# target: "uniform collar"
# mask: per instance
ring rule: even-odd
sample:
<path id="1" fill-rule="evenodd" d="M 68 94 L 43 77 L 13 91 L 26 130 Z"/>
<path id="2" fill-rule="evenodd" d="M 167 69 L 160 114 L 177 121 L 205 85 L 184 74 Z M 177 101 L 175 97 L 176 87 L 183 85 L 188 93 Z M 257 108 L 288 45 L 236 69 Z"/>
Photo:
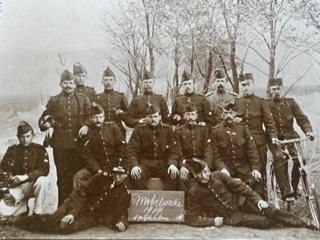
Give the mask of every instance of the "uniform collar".
<path id="1" fill-rule="evenodd" d="M 114 93 L 114 89 L 106 89 L 105 88 L 104 93 L 109 94 Z"/>
<path id="2" fill-rule="evenodd" d="M 151 92 L 143 92 L 143 96 L 144 95 L 148 96 L 153 95 L 153 91 Z"/>

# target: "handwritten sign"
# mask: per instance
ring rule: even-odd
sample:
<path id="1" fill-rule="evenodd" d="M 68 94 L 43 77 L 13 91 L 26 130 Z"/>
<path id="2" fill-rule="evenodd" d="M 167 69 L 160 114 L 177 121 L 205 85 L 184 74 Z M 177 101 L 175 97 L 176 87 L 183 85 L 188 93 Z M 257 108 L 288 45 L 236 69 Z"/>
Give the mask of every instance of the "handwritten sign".
<path id="1" fill-rule="evenodd" d="M 129 221 L 136 222 L 184 222 L 184 191 L 163 191 L 141 190 L 131 190 L 131 195 L 132 195 L 130 208 L 129 209 Z"/>

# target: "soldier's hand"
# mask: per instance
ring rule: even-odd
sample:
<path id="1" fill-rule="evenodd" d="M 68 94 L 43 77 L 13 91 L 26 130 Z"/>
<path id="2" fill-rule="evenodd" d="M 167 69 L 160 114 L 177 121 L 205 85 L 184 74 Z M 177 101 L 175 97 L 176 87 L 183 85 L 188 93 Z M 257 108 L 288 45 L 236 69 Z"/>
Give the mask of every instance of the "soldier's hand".
<path id="1" fill-rule="evenodd" d="M 119 109 L 115 109 L 116 116 L 117 115 L 124 113 L 123 112 L 123 110 Z"/>
<path id="2" fill-rule="evenodd" d="M 220 171 L 223 173 L 229 176 L 230 178 L 230 174 L 228 170 L 224 168 Z"/>
<path id="3" fill-rule="evenodd" d="M 178 121 L 182 120 L 181 119 L 181 116 L 178 114 L 176 114 L 173 116 L 173 120 L 174 119 Z"/>
<path id="4" fill-rule="evenodd" d="M 142 118 L 139 120 L 139 124 L 144 124 L 148 122 L 147 118 Z"/>
<path id="5" fill-rule="evenodd" d="M 235 117 L 234 120 L 234 122 L 238 123 L 242 122 L 242 118 L 240 117 Z"/>
<path id="6" fill-rule="evenodd" d="M 68 215 L 67 215 L 64 217 L 62 219 L 60 223 L 61 228 L 65 228 L 68 224 L 72 224 L 74 220 L 74 215 L 70 214 Z"/>
<path id="7" fill-rule="evenodd" d="M 260 181 L 259 180 L 261 177 L 261 173 L 257 170 L 253 170 L 252 173 L 253 178 L 254 177 L 256 181 Z"/>
<path id="8" fill-rule="evenodd" d="M 84 125 L 84 127 L 83 125 L 79 131 L 78 135 L 80 138 L 85 135 L 87 135 L 89 129 L 88 126 Z"/>
<path id="9" fill-rule="evenodd" d="M 141 168 L 138 166 L 136 166 L 132 168 L 131 173 L 132 178 L 136 180 L 136 179 L 140 179 L 141 177 Z"/>
<path id="10" fill-rule="evenodd" d="M 213 224 L 217 227 L 219 227 L 223 225 L 223 217 L 216 217 L 214 220 L 215 223 Z"/>
<path id="11" fill-rule="evenodd" d="M 179 171 L 177 167 L 175 165 L 171 164 L 168 169 L 168 173 L 172 179 L 174 179 L 179 175 Z"/>
<path id="12" fill-rule="evenodd" d="M 53 132 L 53 128 L 51 127 L 49 127 L 46 131 L 45 135 L 47 139 L 48 137 L 50 139 L 52 136 Z"/>
<path id="13" fill-rule="evenodd" d="M 278 138 L 273 138 L 271 139 L 272 143 L 273 144 L 278 144 L 279 140 Z"/>
<path id="14" fill-rule="evenodd" d="M 116 225 L 117 229 L 120 231 L 125 231 L 126 229 L 126 227 L 124 223 L 122 222 L 118 222 Z"/>
<path id="15" fill-rule="evenodd" d="M 185 167 L 183 165 L 180 169 L 180 175 L 185 176 L 187 176 L 189 174 L 189 170 Z"/>
<path id="16" fill-rule="evenodd" d="M 312 142 L 315 138 L 315 134 L 312 132 L 307 132 L 306 135 Z"/>
<path id="17" fill-rule="evenodd" d="M 263 200 L 259 200 L 259 203 L 258 201 L 257 205 L 260 211 L 262 211 L 262 209 L 270 207 L 269 206 L 267 202 Z"/>
<path id="18" fill-rule="evenodd" d="M 51 127 L 51 123 L 50 122 L 46 122 L 42 124 L 44 126 L 42 127 L 49 128 Z"/>
<path id="19" fill-rule="evenodd" d="M 14 206 L 16 201 L 14 197 L 11 193 L 6 193 L 3 198 L 4 202 L 6 205 L 11 207 Z"/>

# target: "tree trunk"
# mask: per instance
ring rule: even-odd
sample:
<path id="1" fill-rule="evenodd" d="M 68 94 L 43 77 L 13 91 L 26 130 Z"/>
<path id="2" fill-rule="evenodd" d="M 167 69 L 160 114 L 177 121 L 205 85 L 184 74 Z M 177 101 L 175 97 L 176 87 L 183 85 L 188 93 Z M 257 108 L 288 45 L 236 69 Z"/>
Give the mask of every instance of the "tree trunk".
<path id="1" fill-rule="evenodd" d="M 213 66 L 213 52 L 211 49 L 209 52 L 208 61 L 208 65 L 205 77 L 204 88 L 203 94 L 204 93 L 205 95 L 208 91 L 209 86 L 212 72 Z"/>
<path id="2" fill-rule="evenodd" d="M 236 45 L 236 41 L 233 40 L 231 43 L 230 58 L 230 62 L 232 73 L 232 80 L 234 85 L 233 90 L 235 93 L 239 93 L 239 83 L 237 73 L 237 68 L 235 59 Z"/>

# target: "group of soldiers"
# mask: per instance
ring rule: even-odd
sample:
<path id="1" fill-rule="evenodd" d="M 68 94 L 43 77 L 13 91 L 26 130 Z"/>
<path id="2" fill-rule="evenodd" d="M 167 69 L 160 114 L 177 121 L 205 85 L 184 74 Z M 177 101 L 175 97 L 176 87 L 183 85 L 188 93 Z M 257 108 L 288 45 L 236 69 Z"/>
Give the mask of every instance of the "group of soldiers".
<path id="1" fill-rule="evenodd" d="M 266 100 L 255 95 L 253 74 L 249 73 L 239 76 L 243 96 L 227 91 L 227 79 L 222 71 L 216 70 L 213 83 L 213 91 L 205 95 L 195 93 L 196 81 L 192 75 L 186 72 L 182 74 L 181 85 L 184 93 L 175 97 L 170 114 L 166 101 L 162 96 L 154 93 L 155 77 L 145 69 L 141 83 L 142 94 L 133 98 L 129 105 L 124 93 L 115 92 L 116 76 L 109 67 L 103 72 L 102 81 L 104 92 L 97 94 L 94 89 L 84 85 L 88 74 L 85 67 L 79 63 L 74 63 L 73 72 L 66 70 L 62 73 L 60 81 L 61 93 L 50 98 L 38 122 L 40 130 L 47 132 L 43 146 L 32 142 L 34 131 L 30 125 L 22 120 L 18 127 L 17 134 L 20 144 L 9 147 L 1 163 L 2 178 L 7 177 L 8 186 L 3 187 L 0 193 L 0 216 L 15 216 L 27 211 L 26 199 L 31 196 L 35 197 L 34 216 L 19 218 L 19 224 L 28 229 L 67 233 L 90 227 L 100 222 L 117 231 L 125 231 L 128 227 L 128 212 L 131 196 L 129 189 L 148 190 L 147 183 L 151 177 L 159 177 L 164 183 L 164 190 L 184 190 L 186 203 L 186 223 L 193 226 L 221 226 L 223 222 L 229 225 L 268 228 L 277 222 L 286 226 L 311 226 L 293 214 L 274 209 L 268 205 L 266 173 L 267 153 L 268 147 L 272 153 L 276 177 L 283 199 L 299 195 L 298 185 L 299 179 L 298 163 L 294 162 L 292 172 L 293 192 L 287 184 L 285 163 L 287 160 L 280 147 L 276 144 L 278 140 L 296 138 L 297 134 L 293 128 L 294 119 L 309 138 L 313 141 L 314 135 L 310 122 L 293 98 L 284 98 L 282 92 L 283 87 L 282 78 L 269 79 L 271 98 Z M 43 214 L 43 204 L 48 186 L 48 181 L 45 176 L 49 173 L 48 155 L 44 147 L 52 146 L 54 161 L 57 171 L 58 201 L 58 210 L 53 214 Z M 125 125 L 134 129 L 127 144 Z M 197 183 L 192 185 L 191 178 L 195 178 Z"/>

